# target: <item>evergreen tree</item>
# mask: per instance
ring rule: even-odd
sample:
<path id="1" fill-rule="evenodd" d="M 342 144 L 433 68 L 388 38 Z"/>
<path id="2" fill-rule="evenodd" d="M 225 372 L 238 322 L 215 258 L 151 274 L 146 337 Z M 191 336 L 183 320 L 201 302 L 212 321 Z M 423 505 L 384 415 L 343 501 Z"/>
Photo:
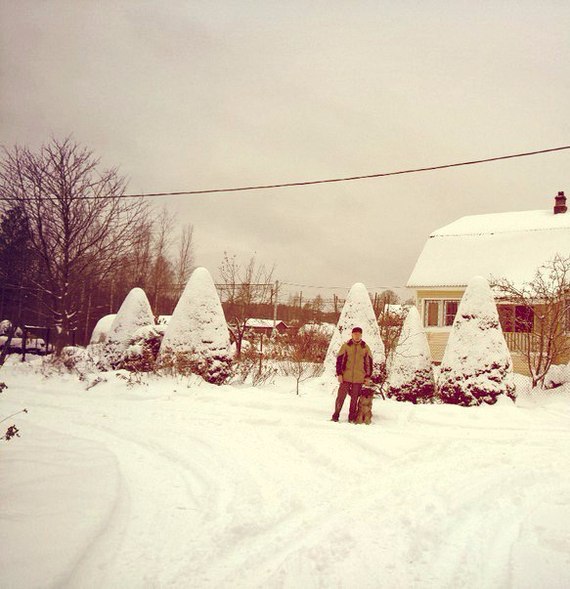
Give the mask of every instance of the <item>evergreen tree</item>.
<path id="1" fill-rule="evenodd" d="M 421 324 L 420 316 L 416 307 L 411 307 L 404 322 L 390 368 L 388 379 L 387 396 L 392 397 L 399 401 L 410 401 L 414 403 L 424 403 L 429 402 L 433 399 L 435 391 L 435 383 L 432 370 L 430 350 L 426 336 Z"/>
<path id="2" fill-rule="evenodd" d="M 440 369 L 438 384 L 438 395 L 443 402 L 464 405 L 478 405 L 482 403 L 494 404 L 500 394 L 504 394 L 514 399 L 514 387 L 512 369 L 512 360 L 500 326 L 497 310 L 492 291 L 484 277 L 476 276 L 470 280 L 462 299 L 451 331 Z"/>
<path id="3" fill-rule="evenodd" d="M 210 383 L 222 384 L 230 377 L 232 357 L 231 359 L 229 332 L 223 310 L 212 277 L 206 268 L 197 268 L 192 274 L 168 324 L 160 349 L 158 361 L 160 366 L 172 368 L 178 372 L 199 374 Z"/>
<path id="4" fill-rule="evenodd" d="M 368 345 L 372 353 L 374 363 L 373 380 L 377 382 L 383 381 L 385 377 L 385 351 L 370 297 L 365 285 L 361 283 L 356 283 L 351 287 L 331 339 L 325 359 L 325 374 L 329 377 L 334 377 L 336 370 L 336 356 L 342 344 L 350 339 L 353 327 L 357 326 L 363 329 L 363 339 Z"/>
<path id="5" fill-rule="evenodd" d="M 145 293 L 141 288 L 136 287 L 129 292 L 118 311 L 112 323 L 105 345 L 105 356 L 111 366 L 115 368 L 120 365 L 123 355 L 129 345 L 129 342 L 139 328 L 148 325 L 154 325 L 154 317 L 149 302 Z"/>

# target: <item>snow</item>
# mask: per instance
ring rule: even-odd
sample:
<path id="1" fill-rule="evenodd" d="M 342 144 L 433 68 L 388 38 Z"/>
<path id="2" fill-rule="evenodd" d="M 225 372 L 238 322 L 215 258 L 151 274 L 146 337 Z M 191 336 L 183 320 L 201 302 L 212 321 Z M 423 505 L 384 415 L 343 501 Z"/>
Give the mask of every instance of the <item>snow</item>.
<path id="1" fill-rule="evenodd" d="M 432 236 L 470 235 L 503 233 L 508 232 L 523 232 L 549 230 L 570 229 L 570 214 L 554 214 L 552 210 L 535 210 L 533 211 L 523 211 L 465 216 L 433 232 Z"/>
<path id="2" fill-rule="evenodd" d="M 0 585 L 4 587 L 189 587 L 305 587 L 536 588 L 566 588 L 570 582 L 570 388 L 519 398 L 518 402 L 468 408 L 445 405 L 420 405 L 375 399 L 372 426 L 329 422 L 335 392 L 309 380 L 296 397 L 293 378 L 279 378 L 273 387 L 212 386 L 196 378 L 149 377 L 138 384 L 129 384 L 118 372 L 105 375 L 106 381 L 86 390 L 87 384 L 65 375 L 45 378 L 31 370 L 34 363 L 9 362 L 1 372 L 9 387 L 0 400 L 3 416 L 26 406 L 30 413 L 14 417 L 22 436 L 1 445 L 0 510 Z"/>
<path id="3" fill-rule="evenodd" d="M 299 334 L 310 333 L 322 334 L 324 336 L 332 337 L 333 334 L 337 326 L 333 323 L 326 323 L 307 323 L 298 329 Z"/>
<path id="4" fill-rule="evenodd" d="M 408 313 L 404 321 L 396 349 L 390 364 L 388 383 L 388 395 L 407 400 L 415 399 L 421 390 L 420 397 L 432 397 L 434 392 L 435 384 L 432 372 L 431 357 L 428 341 L 421 324 L 420 316 L 417 308 L 414 306 L 409 308 Z"/>
<path id="5" fill-rule="evenodd" d="M 223 380 L 228 373 L 231 362 L 229 333 L 223 310 L 213 279 L 206 268 L 201 267 L 195 269 L 190 278 L 167 326 L 159 353 L 159 362 L 169 365 L 182 359 L 186 362 L 196 363 L 208 366 L 200 369 L 211 382 L 215 379 Z"/>
<path id="6" fill-rule="evenodd" d="M 99 344 L 104 343 L 107 339 L 109 333 L 114 320 L 115 320 L 116 314 L 109 314 L 100 318 L 94 328 L 92 334 L 90 341 L 90 344 Z"/>
<path id="7" fill-rule="evenodd" d="M 107 354 L 112 362 L 116 362 L 126 350 L 130 340 L 138 329 L 147 325 L 154 325 L 154 317 L 147 297 L 143 289 L 135 287 L 126 296 L 110 328 L 106 343 Z"/>
<path id="8" fill-rule="evenodd" d="M 29 352 L 45 352 L 46 346 L 44 338 L 32 337 L 28 337 L 26 340 L 26 350 Z M 12 337 L 10 343 L 9 350 L 14 351 L 21 352 L 23 348 L 23 338 L 19 337 Z M 3 334 L 0 338 L 0 349 L 3 348 L 9 337 Z"/>
<path id="9" fill-rule="evenodd" d="M 449 402 L 459 402 L 467 404 L 485 402 L 493 403 L 498 395 L 512 395 L 514 387 L 512 368 L 512 359 L 501 329 L 492 291 L 487 281 L 482 276 L 474 276 L 469 282 L 460 303 L 449 337 L 441 364 L 438 385 L 438 394 Z"/>
<path id="10" fill-rule="evenodd" d="M 262 319 L 252 318 L 247 320 L 246 327 L 251 328 L 273 328 L 274 324 L 273 319 Z M 275 326 L 282 325 L 287 328 L 287 326 L 282 320 L 278 320 L 275 322 Z"/>
<path id="11" fill-rule="evenodd" d="M 549 210 L 480 215 L 464 217 L 432 233 L 424 246 L 406 286 L 413 288 L 428 286 L 465 286 L 472 275 L 483 275 L 486 279 L 504 277 L 519 285 L 532 279 L 537 269 L 557 254 L 570 255 L 570 213 L 553 215 Z"/>
<path id="12" fill-rule="evenodd" d="M 369 294 L 364 284 L 360 283 L 355 283 L 350 290 L 340 314 L 339 320 L 332 336 L 325 358 L 325 374 L 328 379 L 335 377 L 336 371 L 336 357 L 343 343 L 350 340 L 352 329 L 357 326 L 363 329 L 362 339 L 368 344 L 372 354 L 375 367 L 385 362 L 385 349 L 380 334 L 376 318 Z"/>

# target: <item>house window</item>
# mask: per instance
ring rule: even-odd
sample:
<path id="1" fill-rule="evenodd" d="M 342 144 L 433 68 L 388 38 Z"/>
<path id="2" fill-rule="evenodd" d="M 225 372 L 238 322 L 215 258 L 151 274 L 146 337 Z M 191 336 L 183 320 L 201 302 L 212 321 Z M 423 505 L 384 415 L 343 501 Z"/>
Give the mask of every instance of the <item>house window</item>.
<path id="1" fill-rule="evenodd" d="M 452 326 L 458 309 L 459 301 L 451 300 L 445 300 L 444 303 L 445 314 L 444 319 L 444 326 Z"/>
<path id="2" fill-rule="evenodd" d="M 459 300 L 425 300 L 424 309 L 424 327 L 441 327 L 454 325 L 453 324 L 458 308 Z"/>
<path id="3" fill-rule="evenodd" d="M 534 325 L 534 310 L 530 307 L 522 305 L 499 305 L 498 310 L 501 327 L 504 332 L 527 333 L 532 332 Z"/>
<path id="4" fill-rule="evenodd" d="M 438 326 L 439 318 L 439 301 L 428 300 L 425 304 L 425 326 L 431 327 L 434 326 Z"/>

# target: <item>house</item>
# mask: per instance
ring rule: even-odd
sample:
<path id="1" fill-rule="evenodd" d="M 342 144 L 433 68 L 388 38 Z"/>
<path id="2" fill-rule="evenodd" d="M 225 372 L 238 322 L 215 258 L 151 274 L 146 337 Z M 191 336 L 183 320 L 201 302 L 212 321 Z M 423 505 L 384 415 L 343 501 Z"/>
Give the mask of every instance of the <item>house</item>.
<path id="1" fill-rule="evenodd" d="M 270 336 L 272 333 L 274 326 L 278 333 L 283 333 L 287 331 L 288 327 L 283 321 L 279 320 L 275 322 L 271 319 L 257 319 L 253 318 L 247 320 L 246 325 L 246 329 L 250 332 L 262 334 Z"/>
<path id="2" fill-rule="evenodd" d="M 434 362 L 441 361 L 452 325 L 463 293 L 470 278 L 479 274 L 489 279 L 503 277 L 518 285 L 532 280 L 537 269 L 556 255 L 570 256 L 570 215 L 567 211 L 565 194 L 561 191 L 555 199 L 554 209 L 546 210 L 477 215 L 463 217 L 433 232 L 427 240 L 408 281 L 407 286 L 415 290 L 417 307 L 423 322 Z M 511 350 L 515 348 L 516 332 L 531 331 L 533 323 L 527 307 L 517 306 L 504 300 L 498 301 L 498 310 L 506 340 Z M 513 354 L 515 370 L 523 372 L 522 359 Z"/>

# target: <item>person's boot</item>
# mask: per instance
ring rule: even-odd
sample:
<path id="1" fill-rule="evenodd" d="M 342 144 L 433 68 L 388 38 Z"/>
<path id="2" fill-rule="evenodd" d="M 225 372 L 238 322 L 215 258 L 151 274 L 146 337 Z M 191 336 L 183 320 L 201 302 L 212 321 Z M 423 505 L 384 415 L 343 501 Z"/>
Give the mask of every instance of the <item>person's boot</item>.
<path id="1" fill-rule="evenodd" d="M 339 416 L 335 414 L 333 414 L 331 420 L 331 421 L 336 422 L 340 421 L 339 420 Z"/>

